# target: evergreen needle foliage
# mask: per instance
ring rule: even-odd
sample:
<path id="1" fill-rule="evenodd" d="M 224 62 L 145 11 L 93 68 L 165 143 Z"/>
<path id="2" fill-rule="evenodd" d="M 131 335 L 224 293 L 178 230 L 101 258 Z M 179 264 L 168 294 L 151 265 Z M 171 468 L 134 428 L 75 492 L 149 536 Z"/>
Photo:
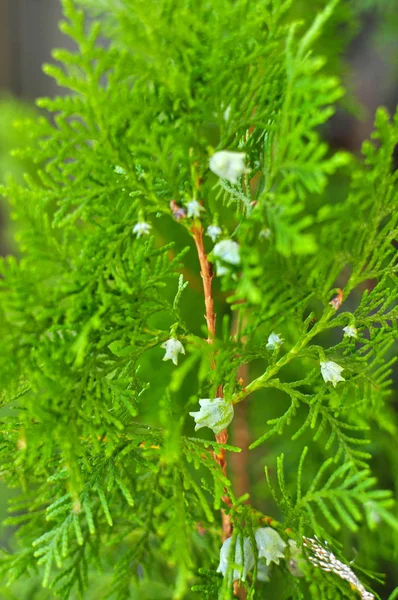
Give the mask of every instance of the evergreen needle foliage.
<path id="1" fill-rule="evenodd" d="M 371 141 L 364 143 L 361 157 L 330 150 L 321 133 L 344 92 L 337 74 L 340 23 L 354 7 L 336 1 L 314 3 L 318 10 L 283 0 L 64 0 L 62 30 L 76 43 L 75 51 L 55 50 L 56 64 L 44 68 L 69 94 L 37 101 L 47 116 L 18 123 L 30 140 L 15 155 L 37 164 L 22 186 L 11 179 L 1 192 L 11 201 L 20 255 L 2 260 L 0 286 L 2 412 L 0 433 L 1 479 L 18 490 L 9 508 L 15 539 L 0 555 L 6 598 L 189 599 L 201 598 L 346 599 L 386 597 L 381 571 L 387 572 L 390 592 L 394 585 L 391 567 L 398 559 L 398 520 L 395 506 L 397 421 L 392 403 L 393 343 L 397 336 L 397 270 L 398 192 L 393 157 L 398 140 L 398 120 L 379 108 Z M 222 541 L 231 538 L 225 568 L 218 567 Z M 226 151 L 233 152 L 229 172 L 225 169 Z"/>

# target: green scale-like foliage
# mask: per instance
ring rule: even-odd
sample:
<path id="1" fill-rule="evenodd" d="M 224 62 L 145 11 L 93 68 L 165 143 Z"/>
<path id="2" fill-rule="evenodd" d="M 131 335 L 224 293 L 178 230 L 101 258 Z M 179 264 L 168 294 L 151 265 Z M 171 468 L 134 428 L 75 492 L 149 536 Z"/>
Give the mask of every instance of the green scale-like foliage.
<path id="1" fill-rule="evenodd" d="M 287 599 L 360 598 L 360 589 L 335 573 L 315 566 L 305 538 L 317 539 L 346 566 L 355 547 L 358 557 L 351 569 L 364 584 L 378 588 L 397 557 L 398 525 L 393 499 L 398 465 L 394 446 L 398 430 L 391 396 L 394 340 L 397 336 L 397 177 L 392 158 L 398 139 L 398 121 L 379 109 L 371 142 L 364 143 L 362 157 L 330 151 L 321 130 L 345 92 L 332 68 L 338 63 L 340 22 L 356 9 L 336 1 L 315 3 L 309 19 L 308 7 L 285 0 L 64 0 L 62 31 L 75 40 L 76 51 L 54 50 L 56 62 L 44 68 L 69 94 L 37 101 L 47 115 L 17 124 L 29 140 L 14 156 L 36 163 L 23 185 L 11 180 L 2 190 L 12 204 L 20 256 L 2 260 L 0 286 L 2 412 L 0 434 L 3 482 L 17 490 L 8 521 L 16 535 L 1 555 L 6 598 L 174 598 L 233 599 L 232 577 L 216 573 L 221 545 L 220 509 L 233 521 L 232 549 L 245 537 L 250 541 L 255 563 L 240 591 L 241 597 Z M 193 233 L 214 224 L 239 245 L 240 262 L 212 280 L 217 317 L 217 337 L 208 345 L 202 282 Z M 205 429 L 195 433 L 189 412 L 198 411 L 198 399 L 220 396 L 236 406 L 229 446 Z M 258 578 L 256 529 L 268 526 L 278 533 L 286 548 L 279 564 L 271 564 L 268 581 Z M 214 177 L 208 159 L 221 149 L 245 153 L 246 173 L 235 183 Z M 162 343 L 177 337 L 184 347 L 177 366 L 163 361 Z M 333 361 L 342 367 L 344 380 L 334 386 L 321 377 L 320 362 Z M 194 199 L 201 203 L 200 217 L 177 216 L 176 209 Z M 239 460 L 243 460 L 251 488 L 238 497 Z M 142 221 L 151 224 L 149 235 L 137 236 L 133 228 Z M 266 342 L 272 332 L 282 336 L 283 344 L 273 349 Z M 210 262 L 216 262 L 210 237 L 203 238 Z M 356 326 L 357 338 L 342 336 L 347 325 Z M 298 546 L 299 570 L 294 564 L 292 540 Z M 221 470 L 225 451 L 228 471 Z M 324 57 L 318 53 L 327 38 Z"/>

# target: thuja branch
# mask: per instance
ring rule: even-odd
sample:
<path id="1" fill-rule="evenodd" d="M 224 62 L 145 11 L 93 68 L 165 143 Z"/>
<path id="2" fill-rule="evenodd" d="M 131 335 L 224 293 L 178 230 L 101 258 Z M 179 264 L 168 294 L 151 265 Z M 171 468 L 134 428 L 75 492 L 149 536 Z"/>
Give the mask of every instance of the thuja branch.
<path id="1" fill-rule="evenodd" d="M 212 344 L 216 335 L 216 315 L 214 307 L 214 302 L 212 290 L 212 280 L 214 276 L 212 266 L 208 259 L 204 246 L 203 237 L 203 227 L 200 225 L 194 225 L 191 229 L 197 250 L 201 269 L 201 275 L 203 283 L 205 305 L 206 311 L 205 317 L 208 328 L 208 343 Z M 230 516 L 222 508 L 222 526 L 223 540 L 231 536 L 232 532 L 232 525 Z M 214 458 L 219 465 L 225 477 L 227 464 L 225 448 L 221 448 L 218 454 L 214 452 Z M 226 429 L 216 435 L 216 441 L 221 444 L 225 444 L 228 439 L 228 433 Z M 217 388 L 217 397 L 223 397 L 223 387 L 220 383 Z M 223 496 L 223 501 L 230 506 L 231 502 L 228 496 Z M 215 357 L 212 364 L 212 368 L 215 369 Z"/>
<path id="2" fill-rule="evenodd" d="M 333 307 L 327 307 L 318 323 L 307 333 L 284 355 L 274 364 L 269 366 L 264 373 L 255 379 L 249 384 L 233 396 L 233 404 L 237 404 L 246 398 L 250 394 L 257 390 L 267 386 L 269 380 L 277 374 L 280 370 L 280 369 L 288 364 L 294 359 L 298 357 L 300 353 L 308 344 L 313 338 L 324 330 L 328 328 L 328 321 L 334 316 L 336 311 Z"/>

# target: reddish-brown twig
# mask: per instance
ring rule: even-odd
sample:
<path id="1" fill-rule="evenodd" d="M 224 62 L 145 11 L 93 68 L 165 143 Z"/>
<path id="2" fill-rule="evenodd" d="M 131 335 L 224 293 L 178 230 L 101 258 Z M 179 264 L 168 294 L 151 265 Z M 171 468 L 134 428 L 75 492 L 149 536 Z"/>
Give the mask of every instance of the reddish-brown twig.
<path id="1" fill-rule="evenodd" d="M 208 343 L 212 344 L 215 339 L 216 333 L 216 315 L 212 290 L 213 270 L 206 253 L 203 240 L 203 227 L 200 225 L 195 225 L 191 229 L 197 250 L 201 269 L 201 275 L 203 283 L 205 306 L 206 311 L 205 316 L 208 329 Z M 231 536 L 232 532 L 232 526 L 231 517 L 222 508 L 222 539 L 224 540 Z M 214 458 L 219 465 L 224 475 L 226 475 L 226 456 L 225 449 L 221 448 L 219 452 L 213 454 Z M 227 430 L 223 430 L 220 434 L 216 435 L 216 441 L 221 444 L 225 444 L 228 439 L 228 435 Z M 217 397 L 223 397 L 223 388 L 220 384 L 217 389 Z M 231 506 L 230 498 L 225 494 L 222 499 L 225 504 Z M 215 369 L 215 358 L 211 368 Z"/>

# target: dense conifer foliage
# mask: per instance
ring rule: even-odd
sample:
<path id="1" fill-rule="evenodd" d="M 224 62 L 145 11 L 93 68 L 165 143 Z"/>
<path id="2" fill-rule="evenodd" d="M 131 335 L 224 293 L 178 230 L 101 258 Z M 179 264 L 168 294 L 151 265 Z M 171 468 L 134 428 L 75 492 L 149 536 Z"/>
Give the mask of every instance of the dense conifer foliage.
<path id="1" fill-rule="evenodd" d="M 56 63 L 44 68 L 68 93 L 38 102 L 44 116 L 18 124 L 30 140 L 16 154 L 37 164 L 23 185 L 11 180 L 2 191 L 12 205 L 20 255 L 2 260 L 0 286 L 2 415 L 0 432 L 1 478 L 16 491 L 8 524 L 13 526 L 14 542 L 2 553 L 0 566 L 12 598 L 219 599 L 373 599 L 391 593 L 398 546 L 398 521 L 394 504 L 397 480 L 397 421 L 392 401 L 393 343 L 397 336 L 397 175 L 392 158 L 398 141 L 398 118 L 379 108 L 372 137 L 357 156 L 329 148 L 321 133 L 344 92 L 338 76 L 339 32 L 348 7 L 335 1 L 315 3 L 311 10 L 289 0 L 64 0 L 63 31 L 75 41 L 75 51 L 54 50 Z"/>

